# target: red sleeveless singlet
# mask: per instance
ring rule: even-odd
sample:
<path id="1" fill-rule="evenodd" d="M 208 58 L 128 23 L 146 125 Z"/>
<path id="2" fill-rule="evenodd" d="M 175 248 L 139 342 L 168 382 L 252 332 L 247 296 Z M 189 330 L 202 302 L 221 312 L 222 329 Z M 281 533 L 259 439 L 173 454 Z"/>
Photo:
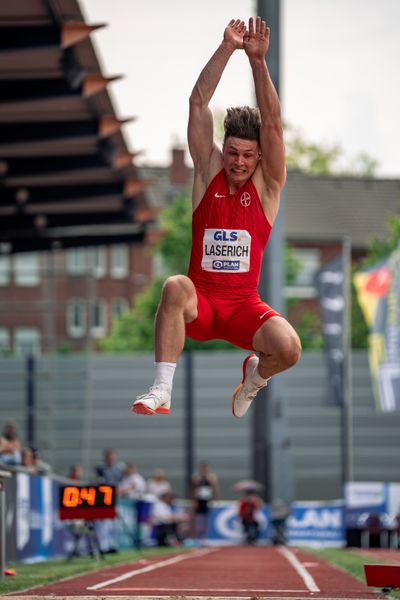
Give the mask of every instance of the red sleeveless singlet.
<path id="1" fill-rule="evenodd" d="M 251 179 L 233 195 L 229 194 L 229 187 L 225 172 L 221 170 L 210 183 L 203 198 L 193 214 L 192 223 L 192 248 L 188 275 L 200 292 L 206 296 L 221 298 L 243 298 L 254 295 L 257 290 L 260 274 L 263 252 L 268 241 L 272 227 L 266 217 L 257 191 Z"/>

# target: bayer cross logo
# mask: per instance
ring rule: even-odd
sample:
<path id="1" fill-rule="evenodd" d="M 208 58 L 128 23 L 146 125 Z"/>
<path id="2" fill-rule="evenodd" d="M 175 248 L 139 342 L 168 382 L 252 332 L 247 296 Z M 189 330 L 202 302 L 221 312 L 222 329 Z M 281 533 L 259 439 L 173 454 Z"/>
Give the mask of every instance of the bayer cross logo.
<path id="1" fill-rule="evenodd" d="M 251 197 L 249 193 L 247 192 L 243 192 L 240 198 L 240 202 L 242 206 L 247 207 L 250 205 L 251 201 Z"/>

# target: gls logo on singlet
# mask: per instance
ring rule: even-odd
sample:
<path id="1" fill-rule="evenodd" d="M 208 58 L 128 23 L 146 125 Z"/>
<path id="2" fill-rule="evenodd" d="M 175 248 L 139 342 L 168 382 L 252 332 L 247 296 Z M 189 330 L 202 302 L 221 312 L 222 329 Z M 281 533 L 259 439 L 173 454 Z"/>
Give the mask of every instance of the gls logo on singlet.
<path id="1" fill-rule="evenodd" d="M 238 238 L 238 232 L 234 230 L 216 230 L 214 234 L 214 240 L 219 241 L 236 241 Z"/>

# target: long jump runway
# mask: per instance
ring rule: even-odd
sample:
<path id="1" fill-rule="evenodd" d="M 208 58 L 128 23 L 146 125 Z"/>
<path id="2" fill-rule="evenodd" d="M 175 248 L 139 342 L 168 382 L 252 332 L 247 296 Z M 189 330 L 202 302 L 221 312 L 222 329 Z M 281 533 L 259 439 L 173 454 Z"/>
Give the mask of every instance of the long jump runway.
<path id="1" fill-rule="evenodd" d="M 32 600 L 49 597 L 76 598 L 100 597 L 109 600 L 112 596 L 120 600 L 124 597 L 157 598 L 214 598 L 270 598 L 305 599 L 310 598 L 368 600 L 386 597 L 375 592 L 346 573 L 296 549 L 285 547 L 234 547 L 194 549 L 184 553 L 137 561 L 132 563 L 104 568 L 88 574 L 74 577 L 52 584 L 11 595 Z"/>

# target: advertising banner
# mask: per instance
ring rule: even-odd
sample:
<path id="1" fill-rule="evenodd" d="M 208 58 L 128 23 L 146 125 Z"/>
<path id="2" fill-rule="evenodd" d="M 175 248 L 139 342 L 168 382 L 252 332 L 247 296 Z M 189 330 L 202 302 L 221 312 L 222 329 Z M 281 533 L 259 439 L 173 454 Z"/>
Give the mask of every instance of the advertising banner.
<path id="1" fill-rule="evenodd" d="M 345 303 L 343 257 L 341 253 L 319 271 L 315 280 L 321 307 L 322 324 L 324 336 L 328 370 L 329 392 L 329 399 L 331 403 L 340 405 L 344 403 L 343 394 L 343 383 L 344 353 L 343 346 Z"/>
<path id="2" fill-rule="evenodd" d="M 379 514 L 389 524 L 396 516 L 400 514 L 400 483 L 388 482 L 348 482 L 345 487 L 345 502 L 346 506 L 345 521 L 346 527 L 362 529 L 366 516 L 370 514 Z"/>
<path id="3" fill-rule="evenodd" d="M 298 502 L 293 504 L 292 509 L 292 513 L 288 520 L 288 540 L 290 545 L 302 545 L 318 547 L 341 547 L 345 545 L 344 512 L 343 503 L 340 501 L 328 503 L 320 502 Z"/>
<path id="4" fill-rule="evenodd" d="M 238 513 L 238 507 L 236 502 L 220 502 L 211 509 L 210 514 L 208 528 L 207 543 L 212 543 L 217 544 L 221 543 L 230 544 L 238 544 L 242 543 L 244 539 L 244 535 Z M 257 513 L 257 518 L 260 527 L 259 542 L 266 541 L 270 536 L 270 508 L 264 507 Z"/>
<path id="5" fill-rule="evenodd" d="M 16 555 L 18 561 L 28 561 L 41 560 L 59 555 L 63 553 L 61 537 L 62 533 L 58 519 L 58 484 L 48 477 L 41 477 L 24 473 L 17 473 L 16 478 Z"/>
<path id="6" fill-rule="evenodd" d="M 359 302 L 369 329 L 369 361 L 372 380 L 377 409 L 383 412 L 391 412 L 400 410 L 400 245 L 385 261 L 366 270 L 360 271 L 354 275 L 354 282 L 357 292 Z"/>
<path id="7" fill-rule="evenodd" d="M 382 514 L 386 513 L 388 509 L 387 502 L 387 484 L 380 482 L 351 482 L 345 485 L 345 503 L 346 507 L 345 516 L 345 524 L 348 529 L 362 529 L 366 514 L 375 513 Z"/>

